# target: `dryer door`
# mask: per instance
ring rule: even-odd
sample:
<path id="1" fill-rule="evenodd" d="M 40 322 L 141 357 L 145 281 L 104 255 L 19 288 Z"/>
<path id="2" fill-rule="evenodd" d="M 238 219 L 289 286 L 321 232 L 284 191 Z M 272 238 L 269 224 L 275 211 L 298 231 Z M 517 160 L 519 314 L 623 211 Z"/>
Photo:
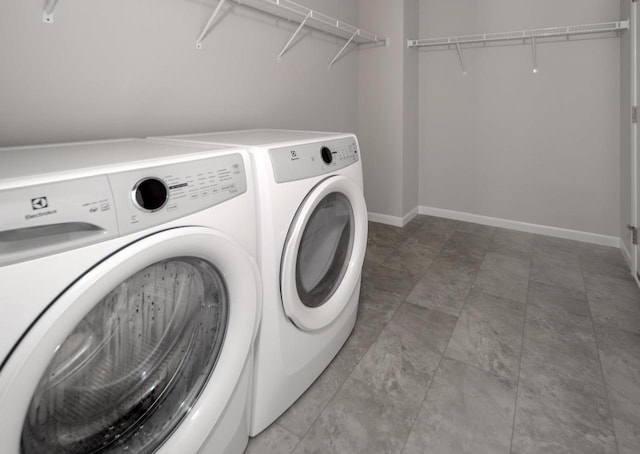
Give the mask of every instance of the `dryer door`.
<path id="1" fill-rule="evenodd" d="M 260 313 L 259 285 L 255 263 L 240 246 L 227 237 L 210 229 L 186 227 L 163 231 L 134 242 L 99 263 L 57 297 L 22 339 L 0 371 L 0 434 L 4 452 L 13 454 L 58 453 L 106 453 L 197 452 L 220 417 L 250 356 Z"/>
<path id="2" fill-rule="evenodd" d="M 340 315 L 360 281 L 367 240 L 367 210 L 361 188 L 346 176 L 332 176 L 316 185 L 302 203 L 291 225 L 283 253 L 281 268 L 281 292 L 285 313 L 299 328 L 310 331 L 320 329 L 329 325 Z"/>

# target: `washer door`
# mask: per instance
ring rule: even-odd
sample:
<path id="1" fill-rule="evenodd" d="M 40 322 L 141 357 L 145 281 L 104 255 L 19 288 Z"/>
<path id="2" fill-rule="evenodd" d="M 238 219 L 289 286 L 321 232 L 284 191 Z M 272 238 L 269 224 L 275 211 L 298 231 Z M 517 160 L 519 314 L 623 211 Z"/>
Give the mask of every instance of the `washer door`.
<path id="1" fill-rule="evenodd" d="M 293 220 L 284 248 L 281 269 L 281 292 L 285 313 L 299 328 L 309 331 L 324 328 L 338 318 L 359 283 L 367 243 L 367 211 L 362 190 L 355 182 L 344 176 L 334 176 L 320 182 L 306 197 Z"/>
<path id="2" fill-rule="evenodd" d="M 181 449 L 195 452 L 205 440 L 220 417 L 250 356 L 260 312 L 257 274 L 254 262 L 241 247 L 225 236 L 209 229 L 190 227 L 164 231 L 134 242 L 101 262 L 74 283 L 58 297 L 24 337 L 0 372 L 0 437 L 7 452 L 27 454 L 44 453 L 130 453 L 177 452 Z"/>

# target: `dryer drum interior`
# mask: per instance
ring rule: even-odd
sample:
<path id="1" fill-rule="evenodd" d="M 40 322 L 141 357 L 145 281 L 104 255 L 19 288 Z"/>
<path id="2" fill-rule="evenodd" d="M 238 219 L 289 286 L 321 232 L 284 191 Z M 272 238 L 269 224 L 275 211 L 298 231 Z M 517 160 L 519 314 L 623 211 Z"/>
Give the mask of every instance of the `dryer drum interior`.
<path id="1" fill-rule="evenodd" d="M 150 453 L 157 449 L 170 435 L 190 409 L 207 383 L 221 350 L 228 320 L 228 299 L 226 287 L 219 271 L 209 262 L 193 257 L 180 257 L 158 262 L 136 273 L 115 288 L 90 311 L 60 346 L 42 378 L 31 401 L 23 427 L 21 443 L 23 454 L 62 453 L 109 453 L 125 449 L 137 453 Z"/>

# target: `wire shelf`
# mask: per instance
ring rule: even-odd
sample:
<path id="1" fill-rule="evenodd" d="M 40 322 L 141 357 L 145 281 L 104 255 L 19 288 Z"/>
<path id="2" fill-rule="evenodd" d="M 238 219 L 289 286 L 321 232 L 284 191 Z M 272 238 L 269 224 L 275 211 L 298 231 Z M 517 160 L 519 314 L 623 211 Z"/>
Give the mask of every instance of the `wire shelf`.
<path id="1" fill-rule="evenodd" d="M 357 45 L 368 43 L 389 45 L 388 38 L 382 38 L 377 35 L 301 5 L 289 0 L 232 0 L 238 4 L 250 7 L 275 16 L 299 23 L 298 27 L 277 56 L 277 61 L 281 61 L 282 56 L 289 49 L 296 37 L 305 26 L 333 35 L 346 40 L 344 45 L 329 64 L 329 68 L 344 54 L 348 46 L 353 43 Z M 200 49 L 203 41 L 213 26 L 214 21 L 226 0 L 219 0 L 218 4 L 196 41 L 196 48 Z"/>
<path id="2" fill-rule="evenodd" d="M 415 47 L 438 46 L 454 44 L 465 44 L 498 41 L 529 39 L 534 37 L 539 38 L 565 36 L 596 33 L 615 32 L 629 29 L 629 20 L 624 21 L 591 24 L 527 30 L 519 31 L 456 36 L 408 40 L 408 47 Z"/>

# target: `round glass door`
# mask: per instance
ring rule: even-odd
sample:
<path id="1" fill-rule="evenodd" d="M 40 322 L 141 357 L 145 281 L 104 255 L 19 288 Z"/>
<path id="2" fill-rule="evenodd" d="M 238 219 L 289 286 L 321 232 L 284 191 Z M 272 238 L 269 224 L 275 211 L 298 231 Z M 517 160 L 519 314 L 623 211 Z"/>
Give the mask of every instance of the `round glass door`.
<path id="1" fill-rule="evenodd" d="M 110 292 L 80 321 L 59 347 L 40 380 L 27 411 L 21 438 L 21 449 L 24 454 L 49 453 L 81 454 L 122 452 L 123 448 L 137 454 L 154 452 L 177 427 L 203 390 L 220 354 L 227 325 L 229 305 L 225 284 L 217 268 L 202 258 L 184 256 L 158 261 L 133 274 Z"/>
<path id="2" fill-rule="evenodd" d="M 281 269 L 281 294 L 286 315 L 302 330 L 317 330 L 329 325 L 339 316 L 359 284 L 367 239 L 367 211 L 361 187 L 346 176 L 333 176 L 319 183 L 305 198 L 292 222 L 284 248 Z"/>
<path id="3" fill-rule="evenodd" d="M 355 232 L 353 210 L 349 201 L 343 193 L 333 192 L 324 197 L 314 209 L 305 227 L 298 250 L 298 256 L 296 264 L 296 280 L 297 290 L 302 303 L 307 307 L 316 308 L 327 302 L 339 286 L 346 271 L 352 252 Z"/>

